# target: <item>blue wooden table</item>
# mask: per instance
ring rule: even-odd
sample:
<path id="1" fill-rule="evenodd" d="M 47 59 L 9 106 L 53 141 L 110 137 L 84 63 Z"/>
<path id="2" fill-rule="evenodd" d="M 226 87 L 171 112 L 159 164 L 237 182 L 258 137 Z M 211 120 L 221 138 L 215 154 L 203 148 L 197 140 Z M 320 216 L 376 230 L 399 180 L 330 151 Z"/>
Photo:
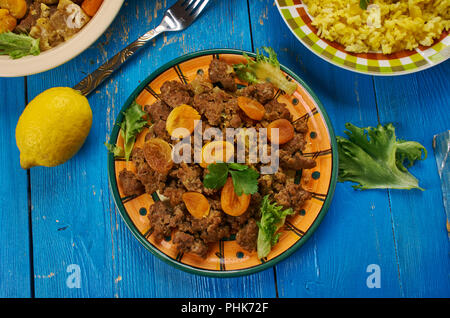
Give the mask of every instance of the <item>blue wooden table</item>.
<path id="1" fill-rule="evenodd" d="M 94 114 L 93 127 L 85 145 L 71 161 L 55 168 L 36 168 L 26 171 L 20 168 L 14 133 L 17 121 L 27 102 L 44 90 L 56 86 L 73 86 L 131 41 L 159 23 L 165 8 L 175 1 L 157 0 L 128 0 L 105 34 L 85 52 L 65 65 L 41 74 L 22 78 L 0 79 L 0 165 L 0 297 L 316 297 L 450 297 L 449 248 L 441 190 L 432 145 L 433 135 L 450 129 L 450 61 L 416 74 L 396 77 L 373 77 L 342 70 L 316 57 L 295 39 L 282 20 L 272 0 L 212 0 L 205 14 L 186 31 L 161 36 L 88 98 Z M 342 135 L 346 121 L 361 126 L 392 122 L 399 137 L 420 142 L 428 149 L 429 157 L 411 169 L 425 191 L 354 191 L 350 184 L 338 184 L 330 210 L 314 235 L 293 255 L 273 268 L 245 277 L 222 279 L 202 277 L 180 271 L 159 260 L 141 246 L 127 228 L 114 204 L 108 185 L 106 141 L 124 102 L 138 84 L 155 69 L 182 54 L 210 48 L 236 48 L 250 51 L 265 45 L 273 47 L 279 54 L 279 60 L 305 80 L 322 101 L 332 121 L 337 135 Z M 81 275 L 79 287 L 70 283 L 70 278 L 75 272 Z"/>

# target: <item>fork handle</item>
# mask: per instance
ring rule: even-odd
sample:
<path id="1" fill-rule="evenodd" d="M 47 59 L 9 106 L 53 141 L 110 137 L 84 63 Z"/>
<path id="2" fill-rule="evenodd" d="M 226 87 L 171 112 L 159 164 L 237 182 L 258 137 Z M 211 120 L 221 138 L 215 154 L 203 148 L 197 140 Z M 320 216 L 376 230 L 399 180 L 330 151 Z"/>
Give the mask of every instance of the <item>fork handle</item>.
<path id="1" fill-rule="evenodd" d="M 105 63 L 82 80 L 77 85 L 73 87 L 76 90 L 80 91 L 84 96 L 88 95 L 107 79 L 111 74 L 117 70 L 129 59 L 137 52 L 147 43 L 154 38 L 165 31 L 167 30 L 163 27 L 159 26 L 149 31 L 135 41 L 130 44 Z"/>

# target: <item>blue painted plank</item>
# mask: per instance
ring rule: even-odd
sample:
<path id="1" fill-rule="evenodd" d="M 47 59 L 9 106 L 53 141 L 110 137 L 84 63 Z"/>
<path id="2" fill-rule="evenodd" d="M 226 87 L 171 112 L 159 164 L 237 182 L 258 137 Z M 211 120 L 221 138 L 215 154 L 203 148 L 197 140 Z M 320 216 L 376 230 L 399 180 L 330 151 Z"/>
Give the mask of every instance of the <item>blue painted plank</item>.
<path id="1" fill-rule="evenodd" d="M 138 243 L 128 230 L 115 207 L 108 185 L 106 151 L 103 142 L 107 141 L 116 117 L 125 101 L 139 83 L 154 70 L 181 54 L 214 47 L 231 47 L 251 49 L 247 8 L 243 9 L 241 0 L 225 1 L 212 0 L 205 15 L 185 32 L 170 34 L 157 39 L 139 55 L 122 68 L 117 74 L 89 98 L 94 115 L 94 122 L 91 133 L 84 147 L 70 162 L 55 168 L 37 168 L 31 170 L 31 187 L 33 207 L 33 229 L 36 297 L 269 297 L 275 295 L 275 284 L 272 270 L 243 278 L 227 279 L 213 279 L 185 273 L 173 268 L 153 256 Z M 171 5 L 174 1 L 147 1 L 131 0 L 126 2 L 119 15 L 110 28 L 94 45 L 74 60 L 57 69 L 29 78 L 29 96 L 34 97 L 43 90 L 55 86 L 72 86 L 127 44 L 158 23 L 165 7 Z M 81 288 L 67 288 L 66 281 L 69 275 L 66 268 L 71 264 L 79 265 L 81 273 Z"/>
<path id="2" fill-rule="evenodd" d="M 450 69 L 450 60 L 427 70 L 416 74 L 394 78 L 377 78 L 375 82 L 377 101 L 380 113 L 380 122 L 385 123 L 392 122 L 396 128 L 397 137 L 405 139 L 418 141 L 427 148 L 429 157 L 423 162 L 419 162 L 410 170 L 419 180 L 425 191 L 414 190 L 410 191 L 389 191 L 399 262 L 400 277 L 405 297 L 450 297 L 450 266 L 448 254 L 449 250 L 449 244 L 446 228 L 446 216 L 443 208 L 441 188 L 432 146 L 432 140 L 434 135 L 450 129 L 450 114 L 449 110 L 450 92 L 448 88 Z"/>
<path id="3" fill-rule="evenodd" d="M 15 140 L 15 129 L 17 121 L 25 105 L 25 83 L 24 78 L 8 79 L 0 78 L 0 105 L 2 113 L 0 117 L 0 143 L 2 147 L 0 154 L 0 201 L 2 205 L 0 212 L 0 255 L 0 298 L 7 297 L 31 297 L 30 275 L 29 234 L 27 180 L 27 172 L 20 168 L 19 153 Z"/>
<path id="4" fill-rule="evenodd" d="M 326 217 L 316 232 L 304 246 L 292 256 L 276 267 L 278 292 L 280 297 L 398 297 L 402 295 L 401 291 L 389 203 L 386 191 L 357 192 L 348 184 L 339 183 L 337 187 L 331 207 Z M 344 125 L 347 121 L 360 126 L 377 125 L 377 112 L 372 77 L 343 70 L 322 60 L 304 47 L 291 33 L 283 21 L 275 5 L 271 2 L 260 0 L 250 0 L 250 9 L 254 44 L 256 48 L 266 45 L 273 47 L 279 54 L 280 62 L 295 71 L 312 89 L 318 96 L 330 116 L 337 135 L 343 135 Z M 381 288 L 369 288 L 366 282 L 371 272 L 366 271 L 371 264 L 377 264 L 381 270 Z"/>

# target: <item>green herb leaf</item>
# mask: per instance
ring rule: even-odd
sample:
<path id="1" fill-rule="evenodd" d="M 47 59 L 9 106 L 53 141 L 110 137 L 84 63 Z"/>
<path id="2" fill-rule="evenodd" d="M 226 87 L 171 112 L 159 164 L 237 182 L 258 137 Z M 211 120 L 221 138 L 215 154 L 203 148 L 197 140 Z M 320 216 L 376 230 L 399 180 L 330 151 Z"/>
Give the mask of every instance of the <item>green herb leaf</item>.
<path id="1" fill-rule="evenodd" d="M 367 10 L 368 5 L 369 5 L 371 0 L 360 0 L 360 8 L 364 10 Z"/>
<path id="2" fill-rule="evenodd" d="M 224 186 L 227 180 L 228 174 L 228 165 L 225 163 L 215 163 L 217 164 L 212 164 L 208 165 L 208 169 L 209 173 L 204 177 L 203 183 L 206 188 L 215 189 L 216 189 L 220 188 Z"/>
<path id="3" fill-rule="evenodd" d="M 229 169 L 231 169 L 241 171 L 249 169 L 249 166 L 237 163 L 229 163 L 228 165 Z"/>
<path id="4" fill-rule="evenodd" d="M 40 54 L 39 43 L 39 39 L 35 39 L 25 34 L 17 34 L 10 32 L 0 33 L 0 55 L 9 55 L 13 59 L 17 59 L 29 55 L 35 55 L 35 56 Z"/>
<path id="5" fill-rule="evenodd" d="M 268 57 L 261 53 L 257 50 L 256 58 L 253 60 L 244 54 L 247 60 L 247 64 L 240 63 L 233 66 L 235 72 L 238 78 L 251 84 L 254 83 L 270 82 L 275 86 L 290 95 L 294 93 L 297 87 L 297 84 L 288 80 L 280 69 L 280 64 L 277 58 L 277 55 L 273 49 L 269 47 L 263 47 L 262 49 L 269 55 Z"/>
<path id="6" fill-rule="evenodd" d="M 137 136 L 147 124 L 147 120 L 142 117 L 146 114 L 143 110 L 141 106 L 134 101 L 130 106 L 124 113 L 124 119 L 121 125 L 122 133 L 124 140 L 124 146 L 125 158 L 128 162 Z"/>
<path id="7" fill-rule="evenodd" d="M 416 142 L 397 140 L 394 127 L 391 123 L 384 126 L 380 125 L 376 127 L 359 128 L 349 123 L 346 124 L 348 139 L 341 137 L 337 137 L 339 157 L 339 171 L 338 182 L 352 181 L 358 184 L 353 186 L 356 189 L 378 189 L 382 188 L 403 189 L 411 189 L 415 188 L 423 190 L 419 186 L 418 181 L 414 176 L 409 173 L 404 165 L 406 160 L 408 167 L 412 166 L 417 160 L 424 160 L 427 155 L 426 149 L 420 144 Z"/>
<path id="8" fill-rule="evenodd" d="M 240 196 L 244 193 L 247 194 L 255 194 L 258 190 L 258 180 L 259 174 L 256 170 L 249 168 L 249 169 L 237 171 L 238 170 L 231 170 L 229 171 L 233 181 L 234 190 L 237 195 Z"/>
<path id="9" fill-rule="evenodd" d="M 225 184 L 229 174 L 231 175 L 235 193 L 239 196 L 243 194 L 255 194 L 258 190 L 258 183 L 259 173 L 255 170 L 245 165 L 234 163 L 215 163 L 208 165 L 208 169 L 209 173 L 204 177 L 203 183 L 206 188 L 215 189 L 222 188 Z"/>
<path id="10" fill-rule="evenodd" d="M 263 199 L 261 205 L 261 220 L 257 223 L 259 228 L 257 242 L 257 249 L 258 257 L 261 258 L 267 257 L 272 248 L 278 241 L 280 234 L 276 232 L 284 225 L 286 216 L 294 214 L 294 212 L 291 208 L 285 209 L 275 203 L 271 203 L 268 194 Z"/>

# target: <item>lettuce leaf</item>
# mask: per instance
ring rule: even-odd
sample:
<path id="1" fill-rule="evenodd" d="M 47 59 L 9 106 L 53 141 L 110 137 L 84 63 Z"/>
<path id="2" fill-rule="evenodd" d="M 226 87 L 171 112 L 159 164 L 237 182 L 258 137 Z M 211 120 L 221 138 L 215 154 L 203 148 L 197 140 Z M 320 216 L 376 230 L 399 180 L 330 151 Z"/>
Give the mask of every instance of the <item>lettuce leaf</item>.
<path id="1" fill-rule="evenodd" d="M 35 56 L 40 54 L 39 39 L 35 39 L 25 34 L 17 34 L 10 32 L 0 33 L 0 55 L 9 55 L 13 59 L 17 59 L 29 55 L 33 55 Z"/>
<path id="2" fill-rule="evenodd" d="M 337 136 L 339 159 L 339 172 L 338 181 L 341 182 L 349 181 L 357 183 L 353 188 L 362 190 L 371 189 L 382 189 L 386 188 L 395 189 L 418 189 L 423 190 L 419 185 L 417 180 L 413 175 L 408 172 L 407 167 L 411 167 L 417 160 L 424 160 L 427 156 L 427 152 L 424 146 L 417 142 L 400 140 L 396 138 L 394 125 L 390 124 L 383 126 L 359 128 L 347 122 L 345 132 L 349 139 Z"/>
<path id="3" fill-rule="evenodd" d="M 267 57 L 258 50 L 256 56 L 255 60 L 251 59 L 248 55 L 244 54 L 244 56 L 247 60 L 247 64 L 240 63 L 233 66 L 235 72 L 239 79 L 240 79 L 251 84 L 256 83 L 270 82 L 276 87 L 291 95 L 294 93 L 297 88 L 297 84 L 288 80 L 280 69 L 280 63 L 278 62 L 277 55 L 273 49 L 269 47 L 261 47 L 269 56 Z"/>
<path id="4" fill-rule="evenodd" d="M 143 129 L 147 124 L 147 120 L 142 117 L 147 113 L 143 111 L 141 106 L 134 101 L 130 106 L 124 113 L 124 120 L 121 125 L 124 142 L 124 146 L 125 158 L 128 162 L 137 136 Z"/>
<path id="5" fill-rule="evenodd" d="M 285 209 L 275 203 L 271 203 L 268 194 L 263 199 L 261 205 L 261 219 L 257 224 L 259 228 L 257 242 L 257 249 L 258 257 L 261 258 L 267 257 L 272 248 L 278 241 L 280 234 L 276 232 L 284 225 L 286 217 L 290 215 L 294 214 L 294 212 L 291 208 Z"/>

